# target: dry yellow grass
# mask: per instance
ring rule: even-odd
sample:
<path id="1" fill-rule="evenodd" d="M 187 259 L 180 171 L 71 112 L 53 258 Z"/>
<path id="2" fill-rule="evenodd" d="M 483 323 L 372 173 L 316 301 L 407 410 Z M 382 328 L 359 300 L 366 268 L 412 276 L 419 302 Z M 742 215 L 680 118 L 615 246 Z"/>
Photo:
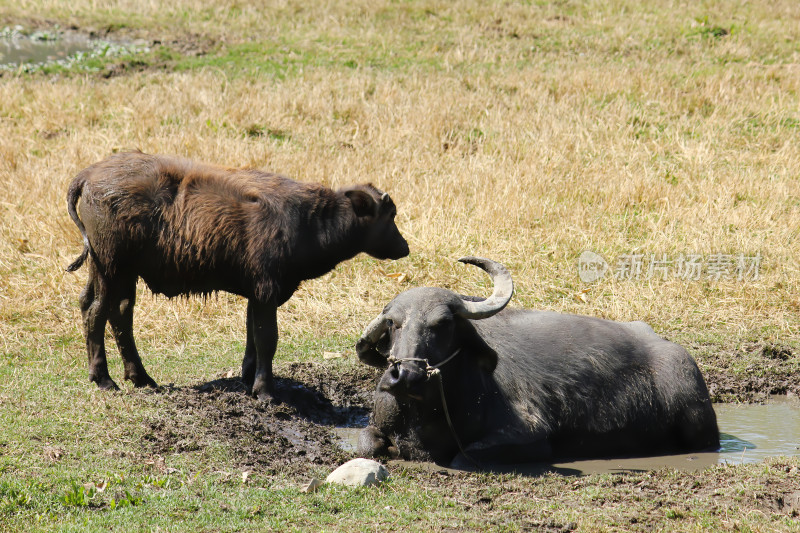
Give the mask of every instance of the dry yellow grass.
<path id="1" fill-rule="evenodd" d="M 398 205 L 398 223 L 412 247 L 411 257 L 391 264 L 360 257 L 305 285 L 279 313 L 282 340 L 354 336 L 393 295 L 412 286 L 435 285 L 475 294 L 487 293 L 485 275 L 453 261 L 463 255 L 481 255 L 506 263 L 518 284 L 514 304 L 625 320 L 644 319 L 663 332 L 732 343 L 755 341 L 797 345 L 800 314 L 798 248 L 800 221 L 800 66 L 796 53 L 770 42 L 797 37 L 798 9 L 790 2 L 757 6 L 708 3 L 686 15 L 664 3 L 648 9 L 624 2 L 580 5 L 564 14 L 555 7 L 430 3 L 396 7 L 390 1 L 261 8 L 228 1 L 208 10 L 203 2 L 119 2 L 103 12 L 80 0 L 66 8 L 59 2 L 25 2 L 0 9 L 0 20 L 17 18 L 32 9 L 80 26 L 95 25 L 104 17 L 145 22 L 131 33 L 153 37 L 169 26 L 171 35 L 200 34 L 234 45 L 273 25 L 297 48 L 362 58 L 373 48 L 412 50 L 410 65 L 378 68 L 309 67 L 287 77 L 241 76 L 212 67 L 182 72 L 147 71 L 108 79 L 87 75 L 55 77 L 5 75 L 0 83 L 0 350 L 12 358 L 23 351 L 74 368 L 84 365 L 77 300 L 86 273 L 66 274 L 63 269 L 80 251 L 81 241 L 65 210 L 65 187 L 79 170 L 117 149 L 136 148 L 230 165 L 268 168 L 298 179 L 337 186 L 368 181 L 390 192 Z M 168 301 L 142 292 L 134 321 L 138 339 L 156 351 L 205 353 L 206 346 L 242 339 L 244 304 L 236 297 Z M 763 256 L 759 280 L 604 279 L 591 285 L 579 281 L 577 259 L 583 249 L 598 252 L 612 263 L 623 254 L 741 254 Z M 704 14 L 741 29 L 721 38 L 705 37 L 695 17 Z M 246 134 L 254 125 L 285 133 L 284 139 Z"/>

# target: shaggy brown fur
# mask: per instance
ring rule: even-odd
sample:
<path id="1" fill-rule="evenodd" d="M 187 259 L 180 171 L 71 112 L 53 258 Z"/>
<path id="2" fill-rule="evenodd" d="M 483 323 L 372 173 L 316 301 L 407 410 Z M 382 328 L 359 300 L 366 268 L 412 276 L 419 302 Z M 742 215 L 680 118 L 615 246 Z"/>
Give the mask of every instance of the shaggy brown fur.
<path id="1" fill-rule="evenodd" d="M 141 277 L 153 292 L 172 296 L 227 291 L 248 298 L 247 346 L 243 364 L 243 379 L 255 395 L 266 400 L 272 393 L 272 360 L 277 342 L 276 309 L 290 297 L 302 281 L 323 275 L 341 262 L 363 251 L 379 259 L 397 259 L 408 255 L 408 246 L 394 223 L 396 208 L 389 197 L 371 185 L 359 185 L 335 191 L 320 185 L 301 183 L 282 176 L 253 169 L 232 169 L 196 163 L 180 158 L 134 152 L 115 154 L 85 169 L 74 178 L 67 193 L 68 211 L 83 235 L 84 250 L 67 269 L 74 272 L 91 256 L 89 282 L 80 297 L 89 357 L 90 379 L 103 388 L 117 388 L 108 373 L 103 338 L 106 321 L 110 322 L 125 365 L 125 377 L 138 386 L 157 386 L 144 369 L 133 341 L 132 322 L 136 280 Z M 80 217 L 76 207 L 80 199 Z"/>

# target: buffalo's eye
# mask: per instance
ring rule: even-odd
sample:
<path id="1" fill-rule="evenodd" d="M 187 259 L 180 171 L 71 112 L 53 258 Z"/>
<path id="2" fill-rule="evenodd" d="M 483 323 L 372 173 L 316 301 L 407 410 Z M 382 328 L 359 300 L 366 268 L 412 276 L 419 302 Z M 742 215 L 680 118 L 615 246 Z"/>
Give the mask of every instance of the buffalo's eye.
<path id="1" fill-rule="evenodd" d="M 392 319 L 386 319 L 385 324 L 387 328 L 387 329 L 391 329 L 394 327 L 394 323 Z"/>

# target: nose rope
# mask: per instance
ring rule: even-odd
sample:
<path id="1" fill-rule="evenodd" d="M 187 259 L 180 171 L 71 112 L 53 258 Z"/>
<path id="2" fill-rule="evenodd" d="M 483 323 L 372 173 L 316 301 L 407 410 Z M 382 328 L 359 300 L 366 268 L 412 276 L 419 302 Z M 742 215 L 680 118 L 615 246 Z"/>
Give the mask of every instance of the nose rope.
<path id="1" fill-rule="evenodd" d="M 445 360 L 435 365 L 430 365 L 428 359 L 418 358 L 396 358 L 390 354 L 387 360 L 392 365 L 408 361 L 424 362 L 426 366 L 426 373 L 429 379 L 434 376 L 438 377 L 438 386 L 443 410 L 448 426 L 461 454 L 479 470 L 483 470 L 480 463 L 467 454 L 456 431 L 449 413 L 445 396 L 442 377 L 439 369 L 454 358 L 462 350 L 459 348 Z"/>
<path id="2" fill-rule="evenodd" d="M 454 357 L 460 353 L 461 348 L 457 348 L 446 360 L 431 366 L 427 358 L 397 358 L 391 355 L 387 358 L 388 362 L 392 365 L 408 361 L 424 362 L 426 366 L 426 373 L 430 379 L 430 377 L 438 373 L 438 369 L 445 365 L 447 363 L 451 361 Z"/>

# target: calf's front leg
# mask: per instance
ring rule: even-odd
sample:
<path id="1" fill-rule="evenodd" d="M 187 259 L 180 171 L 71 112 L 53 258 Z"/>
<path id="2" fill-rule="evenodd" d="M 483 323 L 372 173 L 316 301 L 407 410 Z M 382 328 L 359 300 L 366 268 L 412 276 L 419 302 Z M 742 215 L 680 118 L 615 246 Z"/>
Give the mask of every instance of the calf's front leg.
<path id="1" fill-rule="evenodd" d="M 243 365 L 243 381 L 249 386 L 248 380 L 252 374 L 252 387 L 249 387 L 252 395 L 262 401 L 268 402 L 273 399 L 274 389 L 272 363 L 277 346 L 278 335 L 277 320 L 277 306 L 268 303 L 256 302 L 251 300 L 248 304 L 248 338 Z"/>
<path id="2" fill-rule="evenodd" d="M 242 364 L 242 381 L 248 391 L 252 391 L 253 383 L 255 378 L 256 366 L 256 347 L 253 335 L 253 304 L 251 300 L 248 300 L 246 322 L 246 344 L 244 356 Z"/>

